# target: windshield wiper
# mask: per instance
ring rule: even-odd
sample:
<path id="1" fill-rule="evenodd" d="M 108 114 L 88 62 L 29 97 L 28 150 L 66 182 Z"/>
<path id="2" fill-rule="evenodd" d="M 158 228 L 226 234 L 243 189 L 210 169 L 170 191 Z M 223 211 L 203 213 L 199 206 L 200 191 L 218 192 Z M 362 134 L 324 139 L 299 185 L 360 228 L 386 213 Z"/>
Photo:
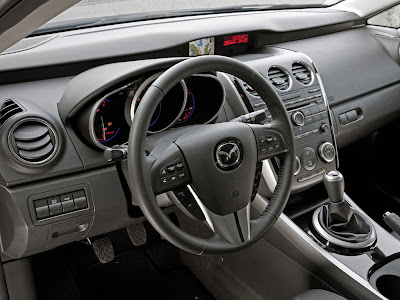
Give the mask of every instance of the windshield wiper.
<path id="1" fill-rule="evenodd" d="M 264 4 L 260 5 L 244 5 L 230 6 L 218 8 L 190 10 L 166 11 L 144 12 L 145 13 L 124 14 L 111 16 L 87 18 L 82 19 L 53 22 L 47 23 L 36 30 L 29 36 L 33 36 L 56 32 L 80 29 L 99 26 L 126 23 L 138 21 L 152 20 L 177 17 L 203 15 L 212 14 L 241 12 L 260 11 L 273 10 L 290 9 L 313 8 L 318 8 L 322 5 L 310 4 L 306 5 L 290 4 Z"/>

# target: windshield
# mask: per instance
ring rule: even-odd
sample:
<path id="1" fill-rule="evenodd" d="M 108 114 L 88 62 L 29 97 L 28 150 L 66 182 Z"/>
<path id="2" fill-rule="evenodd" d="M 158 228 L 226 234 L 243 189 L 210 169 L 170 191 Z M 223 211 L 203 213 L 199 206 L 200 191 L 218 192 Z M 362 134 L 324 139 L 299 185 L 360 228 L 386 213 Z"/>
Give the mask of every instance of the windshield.
<path id="1" fill-rule="evenodd" d="M 70 8 L 48 22 L 37 31 L 41 33 L 46 32 L 66 30 L 79 27 L 79 28 L 109 24 L 172 17 L 191 15 L 197 15 L 211 13 L 222 13 L 252 11 L 262 10 L 312 7 L 321 7 L 334 4 L 340 2 L 340 0 L 263 0 L 206 0 L 202 1 L 196 0 L 149 0 L 145 1 L 141 0 L 82 0 Z"/>

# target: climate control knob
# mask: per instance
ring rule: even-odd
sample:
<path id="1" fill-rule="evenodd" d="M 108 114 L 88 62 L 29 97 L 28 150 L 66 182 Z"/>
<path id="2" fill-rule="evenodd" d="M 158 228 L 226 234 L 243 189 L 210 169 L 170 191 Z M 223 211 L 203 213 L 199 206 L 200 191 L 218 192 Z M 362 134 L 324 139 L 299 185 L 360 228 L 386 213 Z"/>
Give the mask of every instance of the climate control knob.
<path id="1" fill-rule="evenodd" d="M 305 124 L 305 117 L 303 113 L 299 111 L 297 111 L 293 113 L 291 118 L 293 123 L 298 126 L 304 126 Z"/>
<path id="2" fill-rule="evenodd" d="M 318 152 L 320 157 L 324 162 L 329 163 L 333 161 L 335 157 L 336 152 L 334 146 L 329 142 L 323 142 L 319 147 Z"/>

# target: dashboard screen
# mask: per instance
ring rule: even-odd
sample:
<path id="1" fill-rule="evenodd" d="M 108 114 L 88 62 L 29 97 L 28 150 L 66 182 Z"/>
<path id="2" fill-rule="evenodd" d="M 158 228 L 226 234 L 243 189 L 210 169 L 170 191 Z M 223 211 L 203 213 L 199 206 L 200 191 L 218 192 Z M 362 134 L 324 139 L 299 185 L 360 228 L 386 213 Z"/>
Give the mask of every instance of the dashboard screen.
<path id="1" fill-rule="evenodd" d="M 224 37 L 223 46 L 225 47 L 238 44 L 248 44 L 249 42 L 249 35 L 247 34 L 240 34 L 238 35 L 232 35 L 226 36 Z"/>
<path id="2" fill-rule="evenodd" d="M 214 37 L 210 37 L 208 38 L 204 38 L 190 42 L 189 43 L 189 56 L 191 57 L 203 55 L 211 55 L 215 54 L 215 39 Z"/>

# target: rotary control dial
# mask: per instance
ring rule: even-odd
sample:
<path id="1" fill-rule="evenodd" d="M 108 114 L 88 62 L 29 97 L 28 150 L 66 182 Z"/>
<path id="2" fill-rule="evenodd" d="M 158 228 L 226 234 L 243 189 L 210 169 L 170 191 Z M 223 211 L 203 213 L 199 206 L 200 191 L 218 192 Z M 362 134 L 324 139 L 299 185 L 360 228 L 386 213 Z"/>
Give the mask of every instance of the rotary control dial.
<path id="1" fill-rule="evenodd" d="M 329 163 L 333 161 L 335 157 L 336 152 L 334 146 L 329 142 L 323 142 L 319 147 L 318 152 L 320 157 L 324 162 Z"/>

